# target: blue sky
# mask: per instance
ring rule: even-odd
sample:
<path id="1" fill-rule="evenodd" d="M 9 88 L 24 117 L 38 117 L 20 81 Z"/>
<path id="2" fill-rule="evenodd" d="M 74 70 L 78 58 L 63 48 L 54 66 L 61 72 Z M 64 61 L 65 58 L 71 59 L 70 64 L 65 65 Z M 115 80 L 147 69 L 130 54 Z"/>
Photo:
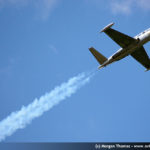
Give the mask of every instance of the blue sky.
<path id="1" fill-rule="evenodd" d="M 78 0 L 76 1 L 70 0 L 0 0 L 0 88 L 0 120 L 6 118 L 10 113 L 21 109 L 22 105 L 27 106 L 35 99 L 50 91 L 56 86 L 84 71 L 90 71 L 97 68 L 99 65 L 87 49 L 92 46 L 108 57 L 120 47 L 103 33 L 98 33 L 104 26 L 111 22 L 115 22 L 114 28 L 128 35 L 133 36 L 150 27 L 150 9 L 149 0 Z M 128 141 L 132 142 L 145 141 L 150 141 L 150 124 L 149 117 L 150 111 L 149 107 L 150 103 L 150 95 L 149 91 L 150 79 L 150 72 L 143 72 L 146 69 L 129 56 L 126 58 L 103 69 L 98 71 L 91 81 L 76 93 L 35 120 L 25 128 L 16 131 L 13 135 L 6 137 L 5 142 L 83 142 L 87 141 L 94 142 L 113 142 Z M 150 45 L 149 43 L 144 46 L 150 56 Z"/>

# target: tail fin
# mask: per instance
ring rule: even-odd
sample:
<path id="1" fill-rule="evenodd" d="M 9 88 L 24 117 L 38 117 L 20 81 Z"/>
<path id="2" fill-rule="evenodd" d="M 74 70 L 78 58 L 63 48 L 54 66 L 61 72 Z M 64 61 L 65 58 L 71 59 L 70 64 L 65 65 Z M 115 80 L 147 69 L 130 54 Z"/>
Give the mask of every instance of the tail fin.
<path id="1" fill-rule="evenodd" d="M 92 54 L 93 54 L 96 59 L 101 65 L 106 61 L 107 61 L 107 58 L 101 54 L 95 49 L 92 47 L 90 48 L 89 49 Z"/>

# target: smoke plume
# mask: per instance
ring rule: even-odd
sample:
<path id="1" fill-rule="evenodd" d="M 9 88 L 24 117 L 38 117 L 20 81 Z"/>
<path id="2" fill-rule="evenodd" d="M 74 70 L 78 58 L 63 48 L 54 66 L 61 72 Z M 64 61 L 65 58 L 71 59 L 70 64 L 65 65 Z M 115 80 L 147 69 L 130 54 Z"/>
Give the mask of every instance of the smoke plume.
<path id="1" fill-rule="evenodd" d="M 4 140 L 6 137 L 11 135 L 16 131 L 19 129 L 25 128 L 32 120 L 38 117 L 39 117 L 45 112 L 49 110 L 62 101 L 69 97 L 73 94 L 84 85 L 89 82 L 92 76 L 92 73 L 82 73 L 78 75 L 69 79 L 67 82 L 63 83 L 59 86 L 56 87 L 51 91 L 42 96 L 38 99 L 37 98 L 31 103 L 27 106 L 23 106 L 19 111 L 13 112 L 7 117 L 0 122 L 0 141 Z"/>

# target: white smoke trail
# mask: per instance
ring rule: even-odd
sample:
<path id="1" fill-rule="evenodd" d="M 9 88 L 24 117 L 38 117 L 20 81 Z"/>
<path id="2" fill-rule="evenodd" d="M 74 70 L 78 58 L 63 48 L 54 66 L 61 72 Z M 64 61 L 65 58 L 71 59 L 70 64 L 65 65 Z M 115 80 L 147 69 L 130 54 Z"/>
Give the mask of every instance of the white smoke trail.
<path id="1" fill-rule="evenodd" d="M 68 97 L 69 97 L 73 94 L 84 85 L 89 81 L 92 76 L 92 73 L 83 73 L 69 79 L 68 82 L 64 83 L 63 83 L 55 88 L 50 92 L 42 96 L 38 99 L 37 98 L 31 103 L 27 106 L 26 107 L 24 106 L 18 111 L 12 113 L 6 118 L 0 122 L 0 141 L 4 140 L 6 137 L 11 135 L 16 131 L 19 129 L 24 128 L 35 118 L 40 117 L 44 112 L 49 110 L 54 106 L 58 104 L 63 100 L 64 100 Z"/>

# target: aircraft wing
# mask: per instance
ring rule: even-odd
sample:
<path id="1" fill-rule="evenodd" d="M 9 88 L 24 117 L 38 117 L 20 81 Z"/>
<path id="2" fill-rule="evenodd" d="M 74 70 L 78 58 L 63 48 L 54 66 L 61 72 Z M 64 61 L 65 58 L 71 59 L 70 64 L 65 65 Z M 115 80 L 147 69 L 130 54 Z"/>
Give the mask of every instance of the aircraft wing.
<path id="1" fill-rule="evenodd" d="M 141 46 L 141 47 L 137 49 L 132 53 L 131 52 L 131 56 L 144 66 L 145 68 L 150 69 L 150 60 L 143 46 Z"/>
<path id="2" fill-rule="evenodd" d="M 129 36 L 122 33 L 111 28 L 111 26 L 115 23 L 112 23 L 108 25 L 100 32 L 104 32 L 105 33 L 113 40 L 119 45 L 123 48 L 124 48 L 133 43 L 133 42 L 137 42 L 137 40 Z"/>
<path id="3" fill-rule="evenodd" d="M 111 28 L 110 28 L 105 31 L 104 32 L 113 40 L 119 45 L 123 48 L 124 48 L 133 43 L 134 42 L 138 41 L 137 40 L 129 36 L 122 33 Z"/>

